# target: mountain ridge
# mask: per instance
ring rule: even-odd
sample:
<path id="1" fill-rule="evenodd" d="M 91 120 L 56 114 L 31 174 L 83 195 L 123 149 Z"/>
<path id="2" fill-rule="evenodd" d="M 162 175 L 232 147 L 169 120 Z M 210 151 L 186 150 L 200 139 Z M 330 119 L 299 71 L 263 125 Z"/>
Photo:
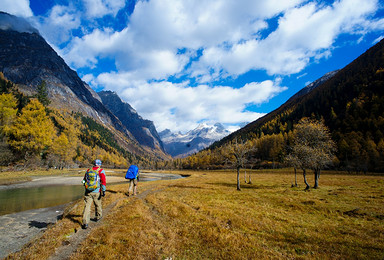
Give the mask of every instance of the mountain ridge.
<path id="1" fill-rule="evenodd" d="M 36 30 L 30 30 L 26 32 L 22 30 L 15 31 L 11 24 L 19 19 L 2 11 L 0 14 L 0 70 L 6 79 L 14 83 L 21 92 L 30 97 L 36 95 L 38 87 L 43 83 L 46 85 L 47 95 L 50 101 L 50 107 L 61 110 L 67 110 L 82 114 L 93 119 L 106 127 L 111 131 L 115 133 L 116 140 L 127 150 L 136 154 L 154 156 L 160 158 L 169 158 L 160 147 L 148 147 L 144 144 L 141 144 L 120 120 L 103 104 L 101 99 L 97 93 L 87 84 L 81 80 L 76 71 L 72 70 Z M 125 138 L 121 138 L 124 134 Z"/>
<path id="2" fill-rule="evenodd" d="M 160 137 L 164 144 L 165 149 L 168 153 L 174 157 L 179 158 L 185 157 L 189 155 L 197 152 L 207 147 L 214 142 L 222 138 L 230 133 L 230 132 L 223 127 L 220 123 L 217 123 L 212 126 L 205 124 L 200 124 L 194 129 L 189 131 L 184 134 L 180 132 L 178 133 L 173 133 L 168 129 L 163 130 L 159 133 Z"/>
<path id="3" fill-rule="evenodd" d="M 132 106 L 126 102 L 123 102 L 119 96 L 115 92 L 109 91 L 101 91 L 97 93 L 101 99 L 104 105 L 116 116 L 117 116 L 122 123 L 132 134 L 135 138 L 140 144 L 145 145 L 153 149 L 159 149 L 164 152 L 165 152 L 162 142 L 152 121 L 148 120 L 142 118 Z"/>

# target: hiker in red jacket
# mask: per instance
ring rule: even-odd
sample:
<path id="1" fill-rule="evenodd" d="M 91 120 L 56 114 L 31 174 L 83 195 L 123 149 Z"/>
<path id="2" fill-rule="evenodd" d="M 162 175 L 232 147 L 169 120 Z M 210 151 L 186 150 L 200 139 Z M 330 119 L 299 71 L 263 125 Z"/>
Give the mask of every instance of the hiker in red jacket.
<path id="1" fill-rule="evenodd" d="M 85 188 L 85 192 L 84 199 L 85 205 L 83 215 L 82 228 L 84 229 L 88 228 L 88 225 L 90 220 L 91 206 L 93 201 L 95 208 L 95 221 L 99 221 L 102 217 L 102 199 L 105 195 L 106 187 L 106 178 L 104 169 L 101 168 L 101 160 L 96 159 L 94 163 L 94 166 L 86 171 L 83 181 Z"/>

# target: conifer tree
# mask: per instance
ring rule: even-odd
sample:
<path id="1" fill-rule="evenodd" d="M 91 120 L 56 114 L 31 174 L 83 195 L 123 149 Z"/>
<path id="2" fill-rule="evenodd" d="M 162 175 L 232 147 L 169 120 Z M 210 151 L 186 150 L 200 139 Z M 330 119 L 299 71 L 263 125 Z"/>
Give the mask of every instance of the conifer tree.
<path id="1" fill-rule="evenodd" d="M 37 94 L 36 96 L 39 102 L 45 107 L 47 107 L 50 103 L 50 101 L 48 97 L 48 93 L 46 83 L 47 82 L 43 81 L 42 82 L 37 88 Z"/>
<path id="2" fill-rule="evenodd" d="M 15 98 L 12 94 L 1 94 L 0 97 L 0 137 L 4 137 L 9 128 L 12 124 L 16 117 L 17 109 L 17 102 Z"/>
<path id="3" fill-rule="evenodd" d="M 13 159 L 13 155 L 6 141 L 8 135 L 9 129 L 16 117 L 17 109 L 17 102 L 15 97 L 11 94 L 1 94 L 0 97 L 0 165 L 7 164 Z"/>
<path id="4" fill-rule="evenodd" d="M 36 99 L 32 99 L 28 105 L 22 109 L 21 114 L 10 128 L 9 132 L 10 134 L 10 138 L 9 143 L 12 148 L 24 155 L 33 155 L 38 156 L 52 144 L 53 137 L 55 136 L 55 129 L 53 124 L 49 117 L 46 114 L 44 106 Z"/>

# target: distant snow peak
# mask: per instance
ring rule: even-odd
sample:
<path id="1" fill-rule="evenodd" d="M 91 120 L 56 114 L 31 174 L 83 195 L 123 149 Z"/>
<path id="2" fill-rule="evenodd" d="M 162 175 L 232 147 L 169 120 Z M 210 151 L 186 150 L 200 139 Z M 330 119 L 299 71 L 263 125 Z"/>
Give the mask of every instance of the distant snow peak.
<path id="1" fill-rule="evenodd" d="M 160 137 L 164 144 L 165 149 L 168 153 L 174 157 L 184 157 L 199 151 L 207 147 L 214 142 L 221 139 L 230 134 L 230 131 L 226 130 L 222 124 L 218 123 L 213 125 L 209 125 L 206 123 L 200 123 L 195 129 L 191 130 L 184 134 L 180 132 L 178 133 L 172 133 L 168 128 L 159 133 Z"/>

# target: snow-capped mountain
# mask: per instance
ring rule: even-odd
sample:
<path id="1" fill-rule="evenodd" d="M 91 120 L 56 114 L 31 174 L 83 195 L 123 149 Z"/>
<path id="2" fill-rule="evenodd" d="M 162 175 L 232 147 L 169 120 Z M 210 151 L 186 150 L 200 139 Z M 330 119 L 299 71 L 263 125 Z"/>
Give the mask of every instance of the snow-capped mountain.
<path id="1" fill-rule="evenodd" d="M 173 133 L 168 129 L 165 130 L 159 133 L 161 139 L 164 145 L 165 151 L 174 157 L 185 157 L 189 155 L 199 151 L 205 148 L 214 142 L 230 134 L 230 131 L 227 130 L 219 123 L 214 124 L 216 125 L 210 126 L 206 124 L 201 124 L 196 128 L 184 134 L 180 132 L 178 133 Z"/>

